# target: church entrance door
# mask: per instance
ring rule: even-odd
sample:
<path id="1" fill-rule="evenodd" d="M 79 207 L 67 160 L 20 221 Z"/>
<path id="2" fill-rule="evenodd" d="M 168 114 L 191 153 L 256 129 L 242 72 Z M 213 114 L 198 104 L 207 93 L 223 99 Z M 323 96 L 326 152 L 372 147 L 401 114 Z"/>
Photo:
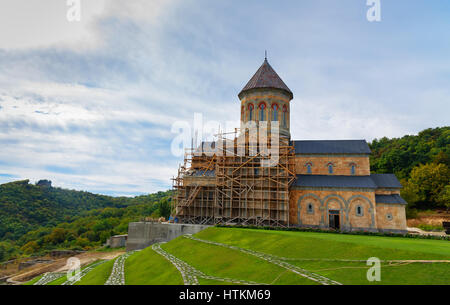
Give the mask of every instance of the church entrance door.
<path id="1" fill-rule="evenodd" d="M 340 228 L 340 214 L 339 210 L 329 210 L 329 228 L 337 230 L 341 229 Z"/>

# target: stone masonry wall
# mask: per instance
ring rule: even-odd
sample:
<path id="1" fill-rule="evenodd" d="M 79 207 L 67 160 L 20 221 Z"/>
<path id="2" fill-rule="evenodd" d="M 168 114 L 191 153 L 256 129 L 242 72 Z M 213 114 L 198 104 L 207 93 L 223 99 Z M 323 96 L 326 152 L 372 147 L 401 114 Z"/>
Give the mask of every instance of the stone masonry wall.
<path id="1" fill-rule="evenodd" d="M 307 174 L 307 163 L 311 164 L 312 175 L 329 175 L 328 170 L 328 165 L 331 161 L 333 165 L 333 175 L 352 175 L 351 170 L 351 164 L 356 164 L 355 175 L 364 176 L 370 175 L 370 162 L 368 156 L 354 155 L 343 156 L 323 155 L 319 155 L 315 156 L 311 155 L 297 155 L 295 158 L 295 166 L 296 174 Z"/>
<path id="2" fill-rule="evenodd" d="M 382 204 L 378 203 L 377 206 L 377 222 L 378 228 L 382 231 L 389 231 L 398 232 L 396 231 L 402 232 L 407 230 L 406 218 L 405 211 L 405 206 L 398 204 Z"/>
<path id="3" fill-rule="evenodd" d="M 293 225 L 325 228 L 329 228 L 329 210 L 339 210 L 340 214 L 340 222 L 342 230 L 354 230 L 377 231 L 376 218 L 375 195 L 373 190 L 362 190 L 324 189 L 306 190 L 308 189 L 296 189 L 291 190 L 290 201 L 290 224 Z M 357 215 L 357 206 L 361 207 L 362 215 Z M 312 206 L 312 210 L 308 208 L 310 203 Z"/>

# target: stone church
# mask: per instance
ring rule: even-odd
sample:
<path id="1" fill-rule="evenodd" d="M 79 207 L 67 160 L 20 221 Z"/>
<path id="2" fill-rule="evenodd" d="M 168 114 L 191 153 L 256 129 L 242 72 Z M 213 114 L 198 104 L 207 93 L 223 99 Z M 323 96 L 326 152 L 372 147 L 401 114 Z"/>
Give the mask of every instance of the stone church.
<path id="1" fill-rule="evenodd" d="M 241 103 L 241 126 L 239 134 L 232 139 L 219 135 L 217 141 L 202 143 L 201 147 L 192 148 L 187 154 L 174 181 L 176 210 L 176 221 L 183 223 L 208 224 L 227 224 L 290 227 L 303 227 L 354 231 L 387 232 L 406 233 L 405 202 L 400 195 L 401 185 L 394 174 L 371 174 L 369 157 L 371 152 L 366 140 L 292 140 L 290 133 L 291 120 L 290 113 L 290 105 L 294 95 L 266 60 L 238 95 Z M 267 157 L 261 153 L 261 145 L 259 141 L 254 148 L 249 141 L 249 133 L 245 126 L 251 123 L 262 127 L 262 122 L 267 122 L 270 134 L 270 125 L 276 122 L 279 136 L 276 143 L 280 153 L 278 163 L 267 166 L 260 166 Z M 241 148 L 244 154 L 235 154 Z M 252 148 L 256 153 L 251 154 Z"/>

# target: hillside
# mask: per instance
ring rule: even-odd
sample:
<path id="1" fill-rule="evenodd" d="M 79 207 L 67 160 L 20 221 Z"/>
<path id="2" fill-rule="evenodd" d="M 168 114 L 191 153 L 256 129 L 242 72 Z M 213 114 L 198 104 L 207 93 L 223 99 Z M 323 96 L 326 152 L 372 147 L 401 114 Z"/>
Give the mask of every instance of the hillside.
<path id="1" fill-rule="evenodd" d="M 129 285 L 144 284 L 151 285 L 164 284 L 168 285 L 191 284 L 220 284 L 224 285 L 239 284 L 291 284 L 295 285 L 352 284 L 364 285 L 371 284 L 448 284 L 450 280 L 450 242 L 443 240 L 432 240 L 392 237 L 346 235 L 331 233 L 298 232 L 212 227 L 192 236 L 183 236 L 164 244 L 157 244 L 135 253 L 128 253 L 120 258 L 103 263 L 89 272 L 76 284 L 87 285 L 101 285 L 113 280 Z M 370 257 L 378 257 L 381 261 L 381 282 L 369 282 L 366 277 L 368 267 L 365 261 Z M 124 273 L 119 272 L 124 264 Z M 61 279 L 52 283 L 65 282 Z"/>
<path id="2" fill-rule="evenodd" d="M 50 181 L 44 180 L 39 181 L 36 185 L 30 184 L 28 180 L 23 180 L 0 185 L 0 262 L 23 254 L 28 255 L 35 255 L 54 248 L 70 248 L 85 249 L 101 245 L 110 235 L 127 233 L 128 222 L 152 215 L 155 211 L 166 216 L 170 214 L 170 207 L 169 202 L 170 192 L 164 192 L 131 198 L 103 196 L 82 191 L 69 190 L 52 187 Z"/>
<path id="3" fill-rule="evenodd" d="M 376 173 L 394 173 L 400 179 L 408 179 L 413 168 L 421 164 L 436 163 L 444 164 L 450 167 L 450 127 L 446 126 L 433 129 L 427 129 L 420 132 L 416 135 L 407 135 L 400 138 L 394 138 L 390 139 L 385 137 L 380 139 L 373 140 L 369 145 L 372 151 L 371 160 L 371 170 Z"/>
<path id="4" fill-rule="evenodd" d="M 450 126 L 424 130 L 415 135 L 408 135 L 401 138 L 387 139 L 389 138 L 376 139 L 369 144 L 372 151 L 371 160 L 371 170 L 375 173 L 393 173 L 400 179 L 403 186 L 402 197 L 409 203 L 408 208 L 409 213 L 413 207 L 420 210 L 427 209 L 450 209 Z M 410 216 L 414 216 L 413 212 Z"/>

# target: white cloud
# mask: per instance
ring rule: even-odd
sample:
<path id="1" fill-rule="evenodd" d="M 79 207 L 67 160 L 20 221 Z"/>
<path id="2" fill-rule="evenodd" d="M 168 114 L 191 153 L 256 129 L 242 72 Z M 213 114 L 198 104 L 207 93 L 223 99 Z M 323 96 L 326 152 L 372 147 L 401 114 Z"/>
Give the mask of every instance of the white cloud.
<path id="1" fill-rule="evenodd" d="M 0 145 L 0 180 L 9 175 L 36 180 L 45 178 L 53 180 L 54 184 L 69 188 L 132 193 L 151 192 L 167 188 L 180 160 L 170 155 L 171 125 L 176 120 L 191 121 L 195 112 L 203 113 L 205 120 L 219 121 L 224 128 L 225 122 L 239 118 L 239 101 L 236 95 L 262 62 L 263 49 L 269 48 L 269 60 L 295 94 L 291 109 L 291 132 L 294 139 L 340 139 L 402 136 L 432 126 L 448 124 L 449 94 L 446 76 L 450 62 L 443 56 L 406 56 L 403 47 L 396 46 L 368 25 L 357 22 L 355 18 L 360 6 L 335 4 L 325 7 L 324 2 L 305 4 L 293 1 L 281 4 L 267 1 L 255 6 L 248 2 L 228 1 L 132 0 L 82 0 L 82 23 L 68 23 L 66 18 L 67 7 L 64 0 L 3 0 L 0 11 Z M 406 43 L 409 36 L 402 35 Z M 375 29 L 383 29 L 383 23 Z"/>
<path id="2" fill-rule="evenodd" d="M 95 49 L 104 46 L 102 33 L 98 32 L 97 22 L 105 18 L 111 17 L 127 19 L 132 19 L 139 22 L 144 22 L 156 25 L 167 8 L 175 0 L 134 0 L 130 1 L 114 0 L 80 0 L 81 20 L 69 22 L 67 18 L 67 13 L 71 6 L 64 0 L 2 0 L 0 7 L 0 49 L 15 50 L 32 48 L 36 49 L 49 47 L 68 48 L 74 51 L 82 51 Z"/>

